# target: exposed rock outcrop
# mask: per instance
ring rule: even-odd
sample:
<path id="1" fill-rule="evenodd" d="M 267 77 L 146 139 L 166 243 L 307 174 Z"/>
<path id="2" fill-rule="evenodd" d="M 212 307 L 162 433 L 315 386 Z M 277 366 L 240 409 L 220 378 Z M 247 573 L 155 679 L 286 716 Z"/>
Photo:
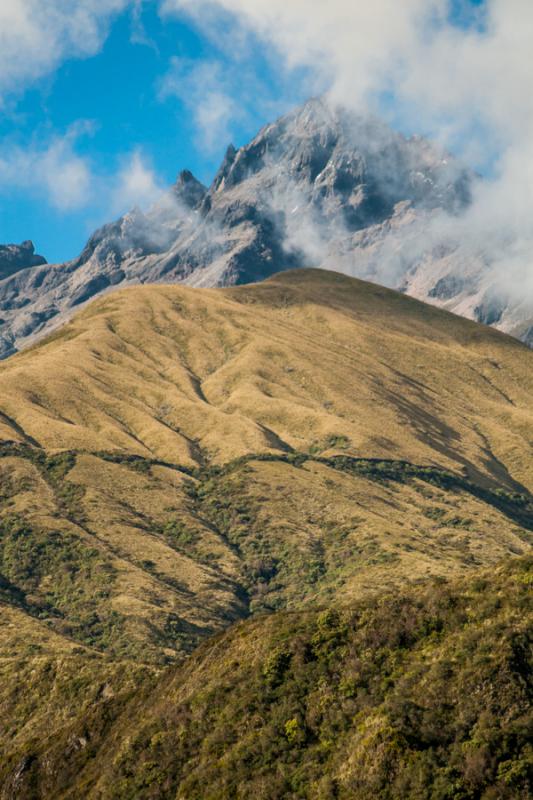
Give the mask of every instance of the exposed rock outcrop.
<path id="1" fill-rule="evenodd" d="M 47 263 L 44 257 L 35 254 L 35 249 L 33 243 L 28 240 L 18 245 L 14 244 L 0 245 L 0 280 L 5 278 L 23 269 L 43 265 Z"/>

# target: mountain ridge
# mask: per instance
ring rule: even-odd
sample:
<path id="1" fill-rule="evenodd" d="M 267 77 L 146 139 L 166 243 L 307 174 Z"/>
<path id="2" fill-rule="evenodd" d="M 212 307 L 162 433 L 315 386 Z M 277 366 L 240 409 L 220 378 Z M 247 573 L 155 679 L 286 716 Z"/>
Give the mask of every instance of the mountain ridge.
<path id="1" fill-rule="evenodd" d="M 482 321 L 496 325 L 528 341 L 528 308 L 510 303 L 491 287 L 489 261 L 446 236 L 430 233 L 443 216 L 452 223 L 467 208 L 476 177 L 447 154 L 420 137 L 404 138 L 376 119 L 357 116 L 316 99 L 261 130 L 249 144 L 237 150 L 231 145 L 210 187 L 205 187 L 187 170 L 146 214 L 137 209 L 95 232 L 78 258 L 60 265 L 32 267 L 0 280 L 0 355 L 7 356 L 68 318 L 74 309 L 95 296 L 123 285 L 151 282 L 182 282 L 196 286 L 227 286 L 261 280 L 278 271 L 298 267 L 321 266 L 376 281 Z"/>

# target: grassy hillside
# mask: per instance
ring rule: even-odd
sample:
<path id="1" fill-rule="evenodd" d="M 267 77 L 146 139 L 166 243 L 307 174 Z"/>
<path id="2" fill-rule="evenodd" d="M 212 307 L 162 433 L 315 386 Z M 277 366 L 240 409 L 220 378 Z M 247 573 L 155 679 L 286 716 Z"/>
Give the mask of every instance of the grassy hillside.
<path id="1" fill-rule="evenodd" d="M 4 739 L 0 762 L 0 781 L 5 799 L 52 798 L 58 800 L 78 798 L 224 800 L 231 798 L 339 800 L 377 798 L 394 799 L 528 800 L 533 759 L 531 748 L 531 588 L 533 576 L 531 559 L 517 559 L 503 567 L 456 582 L 434 581 L 419 589 L 313 612 L 281 612 L 242 623 L 205 643 L 183 666 L 167 668 L 162 674 L 65 653 L 57 662 L 37 655 L 7 665 L 7 678 L 36 681 L 41 696 L 46 694 L 46 715 L 21 692 L 7 697 L 5 679 L 0 690 L 0 710 L 11 720 L 12 740 Z"/>
<path id="2" fill-rule="evenodd" d="M 282 274 L 260 285 L 227 290 L 196 290 L 179 286 L 131 288 L 97 301 L 49 340 L 0 366 L 2 438 L 41 445 L 46 450 L 122 451 L 193 467 L 206 462 L 225 463 L 248 453 L 343 449 L 354 456 L 401 459 L 419 464 L 431 463 L 467 472 L 479 481 L 532 487 L 531 440 L 532 351 L 511 338 L 374 285 L 326 272 L 301 270 Z"/>
<path id="3" fill-rule="evenodd" d="M 513 339 L 370 284 L 319 271 L 296 271 L 255 286 L 226 290 L 193 290 L 178 286 L 134 288 L 100 299 L 44 343 L 0 365 L 0 598 L 50 629 L 81 645 L 119 657 L 161 662 L 189 653 L 198 641 L 255 612 L 294 608 L 335 598 L 346 601 L 432 575 L 454 575 L 527 551 L 531 541 L 531 432 L 533 428 L 533 353 Z"/>
<path id="4" fill-rule="evenodd" d="M 284 274 L 261 285 L 222 291 L 192 290 L 181 287 L 150 287 L 122 291 L 95 303 L 49 340 L 0 366 L 0 464 L 1 598 L 51 630 L 103 653 L 161 661 L 190 651 L 199 640 L 256 611 L 268 611 L 336 598 L 347 600 L 430 575 L 451 575 L 527 551 L 533 523 L 530 500 L 533 375 L 531 352 L 512 339 L 375 286 L 318 270 Z"/>
<path id="5" fill-rule="evenodd" d="M 0 736 L 0 798 L 73 798 L 366 797 L 475 798 L 524 797 L 522 739 L 523 668 L 504 659 L 522 658 L 525 570 L 533 529 L 533 352 L 509 337 L 373 285 L 327 272 L 300 270 L 257 285 L 226 290 L 194 290 L 182 286 L 130 288 L 98 300 L 47 340 L 0 365 L 0 710 L 8 725 Z M 493 716 L 480 718 L 496 668 L 506 686 L 495 683 Z M 428 679 L 428 710 L 420 706 L 416 683 Z M 488 568 L 500 570 L 494 582 L 469 578 Z M 478 754 L 488 724 L 495 743 Z M 387 795 L 383 775 L 395 776 Z M 445 580 L 460 581 L 455 588 L 441 588 Z M 481 682 L 469 683 L 471 667 Z M 165 708 L 182 710 L 167 718 Z"/>
<path id="6" fill-rule="evenodd" d="M 532 505 L 526 496 L 485 489 L 442 469 L 417 467 L 400 462 L 364 461 L 345 456 L 265 455 L 238 460 L 226 466 L 186 471 L 140 459 L 123 461 L 119 455 L 62 454 L 48 457 L 31 447 L 4 445 L 0 450 L 0 472 L 3 495 L 0 504 L 0 599 L 36 620 L 83 646 L 120 657 L 138 657 L 159 663 L 188 652 L 203 638 L 252 613 L 338 600 L 342 602 L 426 577 L 458 574 L 529 550 L 533 525 Z"/>

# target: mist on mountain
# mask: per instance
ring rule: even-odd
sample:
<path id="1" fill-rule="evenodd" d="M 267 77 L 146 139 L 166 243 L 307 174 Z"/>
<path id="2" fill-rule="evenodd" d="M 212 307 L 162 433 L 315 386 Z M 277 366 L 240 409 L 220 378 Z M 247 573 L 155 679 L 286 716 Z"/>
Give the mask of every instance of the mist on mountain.
<path id="1" fill-rule="evenodd" d="M 4 321 L 0 333 L 0 352 L 4 357 L 64 320 L 73 309 L 98 294 L 119 285 L 150 282 L 183 282 L 195 286 L 225 286 L 258 281 L 278 271 L 296 267 L 319 266 L 375 281 L 529 340 L 533 337 L 533 301 L 523 280 L 520 293 L 513 293 L 501 278 L 503 253 L 515 253 L 515 269 L 524 262 L 518 245 L 513 249 L 512 230 L 504 243 L 498 233 L 482 242 L 475 222 L 479 206 L 477 198 L 485 192 L 483 180 L 438 145 L 417 136 L 406 138 L 372 115 L 356 113 L 320 97 L 266 127 L 247 145 L 237 150 L 231 144 L 210 188 L 204 186 L 188 171 L 181 172 L 176 182 L 148 211 L 136 209 L 95 232 L 78 258 L 60 265 L 42 265 L 19 271 L 0 282 L 0 307 Z"/>

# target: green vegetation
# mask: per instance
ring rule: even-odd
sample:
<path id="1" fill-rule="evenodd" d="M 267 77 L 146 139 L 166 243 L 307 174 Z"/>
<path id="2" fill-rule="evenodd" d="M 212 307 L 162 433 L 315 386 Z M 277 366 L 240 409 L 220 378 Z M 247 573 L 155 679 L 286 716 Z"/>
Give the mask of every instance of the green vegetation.
<path id="1" fill-rule="evenodd" d="M 0 797 L 4 800 L 353 800 L 529 800 L 531 677 L 531 569 L 527 558 L 533 529 L 531 438 L 533 385 L 532 352 L 507 337 L 375 286 L 318 271 L 300 270 L 257 285 L 214 292 L 180 286 L 127 289 L 92 305 L 49 341 L 5 361 L 0 368 L 0 614 Z"/>
<path id="2" fill-rule="evenodd" d="M 203 484 L 207 482 L 226 477 L 247 464 L 258 461 L 286 463 L 299 468 L 310 462 L 324 464 L 334 469 L 362 476 L 375 481 L 390 481 L 402 483 L 419 480 L 446 490 L 467 492 L 502 511 L 529 529 L 533 531 L 533 501 L 527 492 L 513 492 L 500 487 L 493 489 L 481 486 L 463 476 L 438 467 L 422 466 L 403 461 L 361 458 L 346 456 L 321 457 L 313 452 L 305 453 L 257 453 L 240 457 L 224 465 L 205 466 L 192 469 L 184 466 L 128 454 L 97 452 L 97 456 L 112 463 L 124 464 L 133 470 L 142 474 L 149 474 L 152 466 L 165 466 L 195 478 Z M 83 488 L 64 480 L 75 464 L 76 452 L 67 452 L 48 457 L 42 452 L 26 445 L 0 444 L 0 457 L 14 455 L 27 458 L 38 466 L 46 479 L 58 492 L 66 509 L 76 509 L 83 494 Z M 330 437 L 328 447 L 344 447 L 348 441 L 346 437 Z M 207 483 L 199 494 L 208 494 L 212 484 Z M 226 481 L 223 490 L 230 486 Z M 194 487 L 191 494 L 194 498 Z"/>
<path id="3" fill-rule="evenodd" d="M 136 652 L 144 658 L 165 663 L 173 650 L 177 656 L 190 651 L 211 630 L 202 619 L 184 613 L 191 590 L 182 578 L 183 563 L 176 559 L 176 569 L 169 570 L 168 555 L 158 560 L 153 544 L 156 540 L 207 571 L 215 589 L 230 592 L 229 602 L 214 611 L 214 620 L 222 625 L 248 615 L 324 603 L 344 592 L 350 597 L 350 585 L 368 570 L 379 570 L 387 586 L 390 566 L 404 571 L 402 558 L 414 551 L 409 537 L 398 540 L 369 528 L 367 519 L 344 511 L 341 516 L 306 507 L 305 486 L 313 469 L 326 470 L 328 478 L 316 488 L 335 513 L 343 508 L 337 496 L 337 476 L 346 475 L 350 481 L 364 479 L 389 493 L 389 487 L 411 487 L 415 492 L 414 504 L 426 507 L 418 525 L 429 525 L 439 545 L 431 554 L 437 568 L 449 545 L 466 568 L 483 562 L 471 554 L 469 540 L 464 536 L 448 541 L 446 534 L 476 533 L 477 527 L 469 497 L 504 515 L 513 526 L 513 535 L 526 546 L 533 528 L 532 506 L 527 496 L 481 488 L 463 477 L 436 467 L 422 467 L 405 462 L 364 459 L 341 455 L 329 458 L 302 453 L 246 455 L 225 465 L 212 465 L 190 469 L 138 456 L 99 452 L 91 471 L 101 462 L 131 469 L 133 483 L 126 489 L 133 498 L 142 485 L 147 493 L 135 506 L 119 492 L 108 517 L 94 516 L 95 501 L 88 507 L 83 474 L 77 466 L 87 454 L 70 451 L 49 456 L 36 447 L 4 443 L 0 448 L 0 455 L 32 466 L 51 492 L 54 505 L 46 526 L 26 508 L 17 508 L 15 500 L 35 487 L 27 471 L 3 483 L 3 498 L 0 502 L 0 590 L 4 598 L 43 620 L 48 627 L 101 651 L 124 656 Z M 110 549 L 105 542 L 106 526 L 116 524 L 117 512 L 129 519 L 128 526 L 148 537 L 147 546 L 140 552 L 135 541 L 127 562 L 164 588 L 171 602 L 153 598 L 154 617 L 132 639 L 126 617 L 112 604 L 122 580 L 119 561 L 129 540 L 119 535 Z M 174 502 L 165 509 L 149 506 L 150 496 L 158 487 L 157 468 L 181 475 L 180 494 L 173 484 L 165 496 Z M 425 486 L 434 487 L 443 505 L 437 506 L 424 496 Z M 271 489 L 272 474 L 282 488 Z M 302 500 L 292 499 L 294 485 Z M 146 636 L 151 640 L 150 651 L 145 650 Z M 522 552 L 518 543 L 512 552 Z"/>
<path id="4" fill-rule="evenodd" d="M 466 800 L 528 800 L 533 756 L 530 743 L 531 703 L 533 699 L 531 619 L 533 560 L 521 559 L 460 582 L 433 581 L 423 587 L 341 608 L 257 617 L 205 643 L 189 661 L 154 678 L 139 675 L 136 697 L 123 694 L 108 701 L 105 718 L 98 703 L 94 712 L 24 749 L 21 743 L 8 746 L 0 765 L 0 780 L 10 786 L 19 767 L 18 798 L 112 798 L 116 800 L 131 798 L 206 800 L 257 797 L 263 800 L 320 800 L 356 798 Z M 90 680 L 76 690 L 81 704 L 93 690 Z M 55 698 L 48 721 L 54 725 L 61 703 Z M 73 750 L 68 743 L 82 738 L 91 745 Z"/>
<path id="5" fill-rule="evenodd" d="M 7 597 L 29 613 L 45 621 L 56 631 L 85 644 L 117 654 L 128 649 L 123 629 L 123 618 L 109 607 L 110 588 L 116 576 L 116 571 L 110 561 L 95 548 L 89 547 L 74 534 L 63 531 L 38 529 L 16 516 L 9 516 L 0 521 L 0 585 Z"/>
<path id="6" fill-rule="evenodd" d="M 82 521 L 81 502 L 84 495 L 84 488 L 66 479 L 69 473 L 76 464 L 76 454 L 72 452 L 64 452 L 49 456 L 41 449 L 28 445 L 9 443 L 0 443 L 0 458 L 13 456 L 26 459 L 38 469 L 44 479 L 54 491 L 60 512 L 67 517 Z"/>
<path id="7" fill-rule="evenodd" d="M 203 689 L 194 691 L 144 728 L 122 755 L 107 787 L 114 799 L 137 796 L 207 798 L 258 797 L 268 800 L 279 798 L 453 798 L 528 798 L 533 755 L 529 740 L 533 694 L 530 627 L 524 617 L 531 609 L 532 562 L 522 561 L 471 587 L 437 583 L 417 593 L 383 598 L 342 612 L 332 609 L 314 615 L 278 616 L 270 631 L 264 657 L 254 661 L 253 650 L 262 634 L 260 623 L 247 635 L 243 629 L 228 639 L 225 668 L 202 671 Z M 228 669 L 237 637 L 245 648 L 230 677 Z"/>

